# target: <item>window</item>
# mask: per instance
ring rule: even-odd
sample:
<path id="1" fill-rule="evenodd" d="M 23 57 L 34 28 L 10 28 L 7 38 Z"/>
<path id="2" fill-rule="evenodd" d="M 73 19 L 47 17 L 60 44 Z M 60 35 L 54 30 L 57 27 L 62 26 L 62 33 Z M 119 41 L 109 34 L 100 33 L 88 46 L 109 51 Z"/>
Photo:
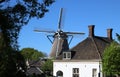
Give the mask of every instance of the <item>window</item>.
<path id="1" fill-rule="evenodd" d="M 73 77 L 79 77 L 79 68 L 73 68 Z"/>
<path id="2" fill-rule="evenodd" d="M 57 77 L 63 77 L 63 72 L 61 71 L 57 71 L 56 75 L 57 73 Z"/>
<path id="3" fill-rule="evenodd" d="M 68 53 L 67 56 L 69 58 L 71 58 L 71 53 Z"/>
<path id="4" fill-rule="evenodd" d="M 63 59 L 71 59 L 71 52 L 63 52 Z"/>
<path id="5" fill-rule="evenodd" d="M 65 53 L 63 53 L 63 58 L 66 58 L 67 54 Z"/>
<path id="6" fill-rule="evenodd" d="M 97 77 L 97 69 L 92 69 L 92 77 Z"/>

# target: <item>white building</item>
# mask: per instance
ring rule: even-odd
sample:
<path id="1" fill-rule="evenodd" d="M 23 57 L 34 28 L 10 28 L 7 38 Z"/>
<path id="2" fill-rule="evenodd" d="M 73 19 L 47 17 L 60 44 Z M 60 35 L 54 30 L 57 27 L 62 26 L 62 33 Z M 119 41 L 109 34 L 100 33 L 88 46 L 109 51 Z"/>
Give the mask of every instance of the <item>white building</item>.
<path id="1" fill-rule="evenodd" d="M 103 77 L 102 70 L 102 66 L 101 59 L 103 55 L 103 52 L 107 45 L 108 46 L 112 40 L 112 29 L 107 29 L 107 37 L 103 37 L 97 36 L 94 35 L 94 27 L 96 26 L 92 25 L 90 26 L 89 27 L 89 35 L 86 39 L 79 43 L 74 47 L 71 49 L 65 51 L 61 51 L 61 53 L 59 53 L 53 63 L 53 75 L 59 77 Z"/>

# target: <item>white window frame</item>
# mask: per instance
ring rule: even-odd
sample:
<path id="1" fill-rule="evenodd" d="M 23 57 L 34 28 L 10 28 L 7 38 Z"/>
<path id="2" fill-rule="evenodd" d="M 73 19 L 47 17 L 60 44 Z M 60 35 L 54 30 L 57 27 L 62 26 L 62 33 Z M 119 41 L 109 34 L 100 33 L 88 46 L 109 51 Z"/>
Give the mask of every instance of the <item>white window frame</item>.
<path id="1" fill-rule="evenodd" d="M 63 59 L 71 59 L 71 52 L 63 52 Z"/>

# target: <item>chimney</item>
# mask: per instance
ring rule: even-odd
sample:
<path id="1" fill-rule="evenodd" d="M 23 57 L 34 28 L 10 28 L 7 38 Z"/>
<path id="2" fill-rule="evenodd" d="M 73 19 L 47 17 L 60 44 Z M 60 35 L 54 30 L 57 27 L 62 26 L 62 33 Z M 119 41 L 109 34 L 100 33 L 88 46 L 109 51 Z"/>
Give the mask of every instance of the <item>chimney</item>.
<path id="1" fill-rule="evenodd" d="M 94 37 L 94 29 L 95 25 L 90 25 L 88 26 L 89 30 L 89 37 Z"/>
<path id="2" fill-rule="evenodd" d="M 111 28 L 109 29 L 107 29 L 107 36 L 111 41 L 112 39 L 112 30 L 114 29 Z"/>

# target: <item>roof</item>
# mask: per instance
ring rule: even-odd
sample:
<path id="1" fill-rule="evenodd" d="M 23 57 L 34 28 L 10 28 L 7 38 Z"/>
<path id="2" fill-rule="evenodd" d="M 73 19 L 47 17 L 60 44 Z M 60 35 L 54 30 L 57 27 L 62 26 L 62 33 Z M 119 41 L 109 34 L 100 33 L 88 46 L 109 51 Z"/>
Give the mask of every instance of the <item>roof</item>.
<path id="1" fill-rule="evenodd" d="M 86 39 L 79 43 L 71 49 L 69 50 L 71 53 L 71 60 L 90 60 L 97 59 L 101 59 L 102 56 L 105 48 L 113 41 L 111 40 L 106 37 L 103 37 L 95 36 L 93 37 L 87 37 Z M 57 58 L 58 59 L 62 59 L 62 54 Z"/>
<path id="2" fill-rule="evenodd" d="M 70 59 L 80 59 L 87 60 L 90 59 L 88 60 L 92 59 L 90 60 L 95 59 L 101 59 L 103 55 L 104 49 L 109 45 L 112 40 L 111 40 L 106 37 L 100 37 L 97 36 L 93 37 L 89 37 L 87 38 L 83 41 L 74 47 L 70 50 L 72 53 L 72 58 Z"/>
<path id="3" fill-rule="evenodd" d="M 98 60 L 102 58 L 103 54 L 104 51 L 107 46 L 113 41 L 112 38 L 112 29 L 107 29 L 107 37 L 95 36 L 94 33 L 94 25 L 90 26 L 89 27 L 89 35 L 86 39 L 79 43 L 68 51 L 71 52 L 71 59 L 69 60 Z M 56 60 L 62 60 L 63 58 L 63 54 L 59 55 L 61 56 L 58 56 Z"/>
<path id="4" fill-rule="evenodd" d="M 43 72 L 40 68 L 44 63 L 44 61 L 42 61 L 40 59 L 36 60 L 28 61 L 28 68 L 26 72 L 26 75 L 33 75 L 34 74 L 39 75 L 43 73 Z"/>
<path id="5" fill-rule="evenodd" d="M 29 61 L 29 66 L 32 66 L 41 67 L 41 66 L 43 63 L 43 61 L 39 60 L 31 60 L 33 61 Z"/>
<path id="6" fill-rule="evenodd" d="M 43 73 L 40 69 L 40 68 L 33 66 L 29 68 L 28 68 L 26 72 L 26 75 L 33 75 L 34 74 L 39 75 Z"/>

